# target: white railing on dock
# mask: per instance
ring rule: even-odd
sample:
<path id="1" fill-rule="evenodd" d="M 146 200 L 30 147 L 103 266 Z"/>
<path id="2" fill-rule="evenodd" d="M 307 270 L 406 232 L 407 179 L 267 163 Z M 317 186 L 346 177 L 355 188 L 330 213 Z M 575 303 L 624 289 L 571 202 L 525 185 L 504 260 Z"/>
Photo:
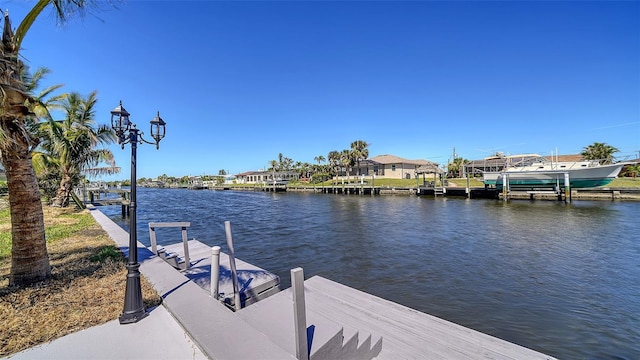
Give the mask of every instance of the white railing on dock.
<path id="1" fill-rule="evenodd" d="M 152 251 L 155 255 L 159 255 L 158 251 L 156 235 L 155 228 L 164 228 L 179 227 L 181 228 L 182 238 L 183 243 L 184 255 L 185 269 L 188 269 L 190 266 L 190 262 L 188 242 L 187 231 L 187 227 L 190 227 L 190 222 L 152 222 L 148 224 Z"/>

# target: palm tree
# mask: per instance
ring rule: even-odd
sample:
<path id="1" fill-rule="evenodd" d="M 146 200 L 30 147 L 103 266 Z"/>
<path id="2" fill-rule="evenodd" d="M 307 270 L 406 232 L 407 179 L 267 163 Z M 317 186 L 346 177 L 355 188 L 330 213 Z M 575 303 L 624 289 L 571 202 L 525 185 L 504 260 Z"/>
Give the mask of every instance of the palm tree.
<path id="1" fill-rule="evenodd" d="M 35 100 L 21 77 L 25 66 L 20 57 L 21 44 L 33 23 L 46 7 L 53 6 L 59 20 L 64 21 L 67 14 L 74 13 L 74 9 L 81 9 L 87 5 L 87 1 L 69 0 L 38 0 L 34 6 L 19 25 L 14 34 L 8 12 L 4 13 L 4 24 L 2 38 L 0 45 L 1 54 L 0 67 L 0 148 L 2 163 L 6 172 L 12 227 L 12 261 L 9 281 L 10 285 L 25 285 L 45 279 L 51 275 L 51 271 L 45 239 L 43 212 L 37 180 L 32 163 L 31 151 L 38 141 L 27 131 L 27 124 L 34 119 L 35 115 L 31 108 Z"/>
<path id="2" fill-rule="evenodd" d="M 278 158 L 278 166 L 280 171 L 289 171 L 292 169 L 293 165 L 293 160 L 290 158 L 285 156 L 281 153 L 279 153 Z"/>
<path id="3" fill-rule="evenodd" d="M 322 156 L 324 155 L 319 155 L 312 158 L 319 164 L 311 166 L 312 171 L 314 176 L 322 171 L 322 167 L 320 164 L 327 160 Z"/>
<path id="4" fill-rule="evenodd" d="M 581 154 L 586 160 L 599 160 L 600 164 L 607 164 L 612 163 L 615 159 L 613 154 L 620 151 L 618 149 L 612 146 L 605 143 L 594 142 L 594 143 L 584 148 Z"/>
<path id="5" fill-rule="evenodd" d="M 325 158 L 323 155 L 319 155 L 314 157 L 314 162 L 315 160 L 318 164 L 317 166 L 315 165 L 312 166 L 313 172 L 314 174 L 312 175 L 315 175 L 321 172 L 322 170 L 321 163 L 327 160 Z"/>
<path id="6" fill-rule="evenodd" d="M 626 176 L 630 176 L 635 179 L 640 173 L 640 164 L 634 164 L 632 165 L 626 165 L 623 169 L 623 171 Z"/>
<path id="7" fill-rule="evenodd" d="M 54 206 L 63 207 L 68 205 L 70 195 L 74 187 L 80 184 L 84 175 L 92 176 L 107 175 L 118 173 L 120 169 L 116 167 L 112 151 L 105 149 L 97 149 L 97 145 L 106 145 L 115 142 L 116 138 L 112 129 L 106 125 L 96 126 L 94 108 L 97 101 L 96 92 L 92 91 L 85 100 L 80 94 L 74 92 L 66 96 L 62 104 L 62 108 L 66 119 L 59 121 L 50 120 L 42 126 L 46 129 L 42 147 L 49 157 L 60 179 L 56 195 L 52 202 Z M 110 165 L 105 167 L 97 167 L 102 161 Z"/>
<path id="8" fill-rule="evenodd" d="M 351 149 L 352 155 L 357 165 L 358 169 L 358 175 L 361 175 L 360 162 L 363 160 L 367 159 L 369 154 L 369 150 L 367 149 L 368 145 L 366 141 L 361 140 L 357 140 L 351 143 Z"/>
<path id="9" fill-rule="evenodd" d="M 67 94 L 51 95 L 54 91 L 62 87 L 62 85 L 55 85 L 47 88 L 34 95 L 35 102 L 32 110 L 37 116 L 27 118 L 27 128 L 34 138 L 39 140 L 46 136 L 45 129 L 40 119 L 51 119 L 50 110 L 61 110 L 60 104 Z M 54 198 L 59 182 L 58 171 L 53 171 L 54 167 L 51 162 L 51 158 L 41 151 L 32 151 L 32 159 L 34 168 L 38 181 L 38 185 L 42 195 L 48 199 Z M 23 76 L 23 80 L 30 94 L 32 94 L 40 87 L 40 83 L 46 74 L 50 73 L 50 70 L 46 68 L 38 68 L 32 76 L 26 70 Z"/>
<path id="10" fill-rule="evenodd" d="M 275 186 L 276 176 L 276 171 L 279 171 L 279 162 L 276 160 L 272 160 L 269 162 L 270 168 L 268 169 L 272 171 L 272 180 Z M 279 154 L 281 158 L 281 156 L 283 154 Z"/>
<path id="11" fill-rule="evenodd" d="M 333 150 L 328 153 L 328 160 L 330 168 L 333 170 L 335 177 L 336 183 L 337 185 L 337 180 L 338 172 L 340 165 L 340 163 L 341 153 L 337 151 Z"/>
<path id="12" fill-rule="evenodd" d="M 469 163 L 469 160 L 460 157 L 456 157 L 452 162 L 448 164 L 448 173 L 454 176 L 458 177 L 462 177 L 462 171 L 465 164 Z"/>
<path id="13" fill-rule="evenodd" d="M 345 149 L 340 154 L 340 165 L 345 168 L 346 173 L 347 177 L 347 181 L 349 181 L 349 177 L 350 171 L 355 161 L 355 158 L 351 150 Z"/>

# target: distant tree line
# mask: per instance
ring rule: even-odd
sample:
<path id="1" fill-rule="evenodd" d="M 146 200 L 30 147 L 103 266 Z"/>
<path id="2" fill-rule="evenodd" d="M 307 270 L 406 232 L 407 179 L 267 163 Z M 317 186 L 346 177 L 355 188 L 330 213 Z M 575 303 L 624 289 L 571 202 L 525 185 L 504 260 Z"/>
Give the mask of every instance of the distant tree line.
<path id="1" fill-rule="evenodd" d="M 281 153 L 278 154 L 278 158 L 270 161 L 270 166 L 268 170 L 272 172 L 289 171 L 295 171 L 303 181 L 314 183 L 320 183 L 340 175 L 349 175 L 352 171 L 355 165 L 358 170 L 358 175 L 360 175 L 360 163 L 368 158 L 369 154 L 368 148 L 369 144 L 363 140 L 356 140 L 351 143 L 349 149 L 337 150 L 330 151 L 327 156 L 321 155 L 315 156 L 314 160 L 318 164 L 311 164 L 307 162 L 294 161 L 290 158 L 285 156 Z"/>

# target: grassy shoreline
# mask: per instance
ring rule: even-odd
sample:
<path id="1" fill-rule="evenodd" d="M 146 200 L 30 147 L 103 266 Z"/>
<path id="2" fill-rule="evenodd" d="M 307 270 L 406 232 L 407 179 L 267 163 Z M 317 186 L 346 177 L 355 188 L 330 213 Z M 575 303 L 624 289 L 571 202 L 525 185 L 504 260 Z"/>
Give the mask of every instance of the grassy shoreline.
<path id="1" fill-rule="evenodd" d="M 4 202 L 0 204 L 0 317 L 4 327 L 0 333 L 0 356 L 6 356 L 83 329 L 117 319 L 122 314 L 126 279 L 125 258 L 102 228 L 97 224 L 88 210 L 79 211 L 69 208 L 56 208 L 44 207 L 47 244 L 52 271 L 51 278 L 24 288 L 9 286 L 11 235 L 11 225 L 8 207 Z M 149 307 L 161 304 L 161 298 L 143 275 L 142 280 L 144 305 Z"/>

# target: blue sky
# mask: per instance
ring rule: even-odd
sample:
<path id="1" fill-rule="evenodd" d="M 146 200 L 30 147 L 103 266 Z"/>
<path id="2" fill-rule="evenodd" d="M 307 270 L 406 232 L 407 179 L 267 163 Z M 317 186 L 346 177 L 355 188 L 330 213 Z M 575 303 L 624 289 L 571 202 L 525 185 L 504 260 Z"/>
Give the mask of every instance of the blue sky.
<path id="1" fill-rule="evenodd" d="M 44 84 L 65 84 L 65 92 L 98 90 L 97 122 L 107 124 L 120 99 L 138 127 L 145 131 L 158 110 L 167 124 L 167 135 L 159 147 L 144 144 L 138 148 L 138 177 L 216 174 L 222 169 L 235 173 L 265 168 L 280 153 L 296 161 L 313 163 L 316 156 L 348 148 L 353 140 L 367 140 L 371 157 L 388 153 L 409 159 L 427 159 L 444 165 L 451 159 L 454 146 L 459 157 L 478 160 L 499 151 L 506 153 L 575 154 L 594 142 L 604 142 L 620 149 L 616 156 L 637 158 L 640 151 L 640 1 L 579 1 L 471 1 L 128 1 L 115 9 L 107 5 L 59 28 L 48 11 L 36 21 L 23 43 L 23 56 L 31 68 L 46 66 L 52 70 Z M 106 180 L 129 179 L 130 147 L 110 146 L 123 172 Z M 15 28 L 34 1 L 3 1 Z"/>

